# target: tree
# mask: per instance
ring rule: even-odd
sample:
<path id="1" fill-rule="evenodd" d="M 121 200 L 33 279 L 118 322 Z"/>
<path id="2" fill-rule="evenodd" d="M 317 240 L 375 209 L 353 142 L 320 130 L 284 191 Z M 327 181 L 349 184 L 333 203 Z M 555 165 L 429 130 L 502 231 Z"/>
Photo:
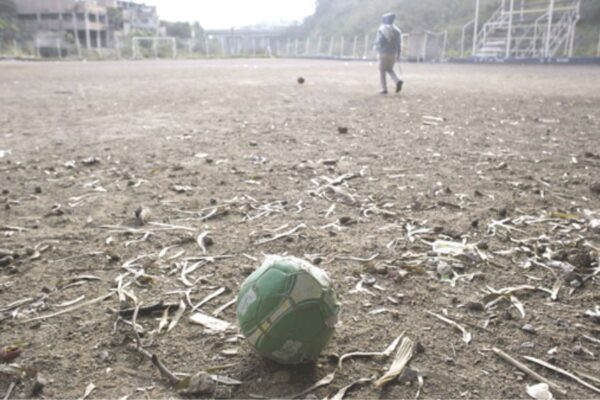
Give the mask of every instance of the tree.
<path id="1" fill-rule="evenodd" d="M 16 22 L 16 17 L 17 13 L 16 6 L 13 0 L 0 0 L 0 39 L 8 39 L 14 36 L 18 30 Z"/>
<path id="2" fill-rule="evenodd" d="M 162 25 L 166 27 L 166 35 L 170 37 L 174 37 L 183 39 L 187 39 L 191 38 L 192 29 L 190 24 L 186 22 L 170 22 L 162 21 Z"/>

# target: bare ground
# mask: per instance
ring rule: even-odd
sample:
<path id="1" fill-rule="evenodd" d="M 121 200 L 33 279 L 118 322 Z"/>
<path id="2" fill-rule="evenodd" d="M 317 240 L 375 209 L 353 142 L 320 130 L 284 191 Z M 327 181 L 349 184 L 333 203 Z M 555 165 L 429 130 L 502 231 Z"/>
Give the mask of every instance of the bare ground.
<path id="1" fill-rule="evenodd" d="M 589 220 L 600 217 L 600 196 L 589 189 L 600 177 L 600 69 L 587 67 L 404 65 L 406 87 L 401 96 L 377 97 L 375 66 L 366 63 L 260 60 L 230 61 L 85 63 L 0 63 L 0 248 L 13 254 L 14 262 L 0 268 L 0 346 L 17 345 L 23 352 L 14 362 L 27 371 L 21 378 L 0 372 L 0 396 L 17 380 L 12 397 L 31 397 L 32 377 L 38 371 L 48 381 L 40 396 L 58 398 L 80 398 L 90 382 L 97 386 L 89 398 L 178 397 L 177 392 L 149 362 L 127 346 L 135 342 L 131 325 L 117 322 L 118 296 L 63 315 L 31 322 L 26 320 L 66 309 L 61 304 L 85 296 L 79 304 L 114 291 L 120 275 L 130 293 L 146 304 L 161 301 L 178 304 L 186 290 L 193 305 L 222 286 L 228 290 L 202 307 L 207 314 L 233 299 L 244 278 L 261 263 L 264 254 L 319 255 L 343 302 L 343 315 L 334 340 L 316 364 L 283 368 L 255 356 L 235 330 L 216 336 L 189 322 L 190 306 L 172 332 L 156 334 L 161 313 L 139 316 L 144 346 L 175 372 L 190 373 L 217 367 L 218 373 L 243 382 L 241 386 L 221 386 L 207 397 L 291 397 L 335 370 L 337 356 L 352 351 L 382 351 L 402 331 L 423 346 L 409 366 L 424 377 L 423 398 L 526 398 L 525 385 L 538 383 L 487 351 L 495 345 L 518 359 L 526 354 L 568 369 L 599 377 L 600 325 L 584 313 L 600 304 L 598 269 L 599 234 L 588 229 Z M 321 399 L 358 378 L 380 377 L 392 360 L 367 358 L 348 360 L 331 384 L 314 392 Z M 381 391 L 367 385 L 348 393 L 353 398 L 414 398 L 418 385 L 408 377 L 408 383 L 393 383 Z M 522 285 L 551 289 L 560 286 L 557 302 L 541 290 L 520 290 L 513 294 L 524 306 L 525 317 L 506 299 L 483 310 L 490 290 Z M 209 262 L 188 276 L 192 288 L 180 281 L 186 258 L 204 256 L 195 238 L 207 230 L 214 241 L 208 256 L 232 255 Z M 433 253 L 430 243 L 441 239 L 477 244 L 479 252 L 445 258 Z M 527 362 L 531 368 L 568 389 L 567 398 L 596 398 L 600 395 L 548 370 Z M 453 328 L 425 313 L 434 311 L 462 324 L 474 337 L 468 346 Z M 313 192 L 327 181 L 346 174 L 356 175 L 320 196 Z M 256 242 L 302 224 L 307 225 L 291 236 L 260 245 Z M 443 281 L 437 271 L 444 260 L 460 278 L 453 283 Z M 152 211 L 147 225 L 137 226 L 132 213 L 141 205 Z M 377 279 L 369 293 L 352 291 L 364 276 Z M 235 307 L 230 307 L 218 317 L 234 323 Z M 164 231 L 155 222 L 191 228 Z M 368 258 L 377 255 L 371 262 L 353 261 L 346 257 Z M 564 280 L 564 267 L 577 269 Z M 300 75 L 308 81 L 302 87 L 295 82 Z M 348 134 L 340 134 L 337 127 L 348 127 Z M 129 233 L 113 226 L 134 228 Z"/>

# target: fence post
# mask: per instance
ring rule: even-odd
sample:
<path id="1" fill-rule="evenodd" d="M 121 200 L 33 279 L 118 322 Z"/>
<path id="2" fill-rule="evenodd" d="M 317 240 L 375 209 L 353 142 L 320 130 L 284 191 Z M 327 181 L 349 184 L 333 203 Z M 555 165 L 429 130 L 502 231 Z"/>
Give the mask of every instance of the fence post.
<path id="1" fill-rule="evenodd" d="M 369 40 L 369 34 L 366 34 L 365 37 L 365 45 L 364 50 L 363 59 L 367 59 L 368 58 Z"/>
<path id="2" fill-rule="evenodd" d="M 357 56 L 357 52 L 358 36 L 355 36 L 354 39 L 352 55 L 352 57 L 354 60 Z"/>
<path id="3" fill-rule="evenodd" d="M 297 37 L 295 40 L 295 56 L 298 57 L 299 49 L 299 40 Z"/>
<path id="4" fill-rule="evenodd" d="M 473 38 L 472 54 L 473 58 L 477 52 L 477 44 L 478 34 L 479 22 L 480 4 L 480 0 L 476 0 L 476 8 L 474 22 L 474 26 L 473 31 L 474 29 Z"/>
<path id="5" fill-rule="evenodd" d="M 158 59 L 158 44 L 156 40 L 154 38 L 152 41 L 152 44 L 154 56 L 155 59 Z"/>
<path id="6" fill-rule="evenodd" d="M 80 59 L 82 58 L 82 54 L 81 45 L 79 38 L 79 33 L 77 23 L 77 17 L 75 12 L 73 12 L 72 15 L 73 26 L 75 39 L 77 49 L 78 53 L 78 58 Z"/>
<path id="7" fill-rule="evenodd" d="M 442 52 L 442 60 L 446 60 L 446 52 L 448 35 L 448 31 L 446 30 L 444 33 L 443 47 Z"/>
<path id="8" fill-rule="evenodd" d="M 345 44 L 345 38 L 342 34 L 341 40 L 340 55 L 343 59 L 344 56 Z"/>
<path id="9" fill-rule="evenodd" d="M 549 7 L 548 16 L 549 14 L 548 21 L 546 38 L 545 47 L 545 56 L 546 58 L 550 57 L 550 47 L 552 32 L 552 27 L 554 11 L 554 0 L 550 0 Z"/>
<path id="10" fill-rule="evenodd" d="M 120 60 L 122 57 L 121 50 L 121 46 L 119 37 L 116 34 L 115 36 L 115 46 L 117 53 L 117 58 Z"/>
<path id="11" fill-rule="evenodd" d="M 62 51 L 60 38 L 57 38 L 56 41 L 56 46 L 59 60 L 60 59 L 62 59 Z"/>
<path id="12" fill-rule="evenodd" d="M 334 41 L 334 37 L 332 36 L 330 40 L 329 55 L 329 57 L 332 57 L 333 55 Z"/>
<path id="13" fill-rule="evenodd" d="M 510 0 L 510 6 L 509 24 L 507 32 L 507 37 L 506 52 L 505 56 L 506 58 L 510 58 L 511 54 L 512 44 L 512 32 L 513 22 L 514 4 L 514 0 Z"/>
<path id="14" fill-rule="evenodd" d="M 322 37 L 320 34 L 318 41 L 317 52 L 317 56 L 320 56 L 321 55 L 322 41 Z"/>
<path id="15" fill-rule="evenodd" d="M 304 54 L 305 56 L 309 56 L 310 44 L 310 37 L 307 37 L 305 44 L 305 50 Z"/>

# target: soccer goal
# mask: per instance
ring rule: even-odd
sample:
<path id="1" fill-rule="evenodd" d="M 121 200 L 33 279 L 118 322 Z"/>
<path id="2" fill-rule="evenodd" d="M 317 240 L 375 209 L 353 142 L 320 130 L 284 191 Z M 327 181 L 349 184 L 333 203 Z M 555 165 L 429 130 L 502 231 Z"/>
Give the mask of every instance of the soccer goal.
<path id="1" fill-rule="evenodd" d="M 159 58 L 165 51 L 168 52 L 173 59 L 177 57 L 177 46 L 176 39 L 172 37 L 132 37 L 132 53 L 134 59 L 150 57 Z"/>

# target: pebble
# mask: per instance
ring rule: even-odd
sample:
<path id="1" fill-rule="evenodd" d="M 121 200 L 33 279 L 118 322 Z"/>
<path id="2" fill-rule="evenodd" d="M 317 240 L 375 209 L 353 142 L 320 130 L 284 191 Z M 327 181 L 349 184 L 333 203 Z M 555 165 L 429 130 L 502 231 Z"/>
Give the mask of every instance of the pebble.
<path id="1" fill-rule="evenodd" d="M 521 329 L 525 332 L 532 334 L 536 334 L 537 333 L 535 328 L 531 325 L 529 324 L 525 324 Z"/>
<path id="2" fill-rule="evenodd" d="M 338 132 L 341 134 L 347 134 L 349 130 L 347 127 L 343 127 L 342 126 L 338 127 Z"/>
<path id="3" fill-rule="evenodd" d="M 12 256 L 6 256 L 0 259 L 0 267 L 4 267 L 8 266 L 13 263 L 14 259 Z"/>
<path id="4" fill-rule="evenodd" d="M 593 232 L 597 234 L 600 234 L 600 219 L 595 219 L 589 222 L 589 229 Z"/>
<path id="5" fill-rule="evenodd" d="M 600 181 L 596 182 L 595 182 L 590 185 L 590 191 L 595 194 L 599 194 L 600 196 Z"/>

